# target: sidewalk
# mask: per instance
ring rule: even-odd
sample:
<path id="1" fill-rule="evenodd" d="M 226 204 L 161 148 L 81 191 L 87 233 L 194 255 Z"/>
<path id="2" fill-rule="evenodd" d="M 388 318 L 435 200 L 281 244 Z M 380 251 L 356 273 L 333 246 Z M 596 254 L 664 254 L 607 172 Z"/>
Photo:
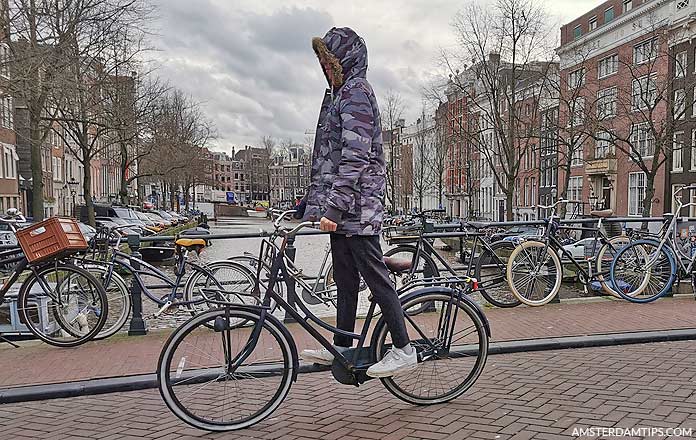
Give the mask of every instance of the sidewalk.
<path id="1" fill-rule="evenodd" d="M 634 304 L 623 301 L 604 300 L 595 302 L 586 302 L 551 304 L 539 308 L 487 309 L 486 315 L 490 321 L 492 333 L 491 342 L 514 341 L 539 338 L 593 335 L 643 331 L 654 331 L 696 328 L 696 302 L 691 296 L 677 299 L 663 299 L 651 304 Z M 73 349 L 56 348 L 33 341 L 22 343 L 22 348 L 14 349 L 6 344 L 0 344 L 0 388 L 28 385 L 57 383 L 97 378 L 117 377 L 154 372 L 162 346 L 170 331 L 157 331 L 141 337 L 130 337 L 124 334 L 102 341 L 95 341 Z M 300 350 L 319 346 L 296 324 L 289 324 Z"/>
<path id="2" fill-rule="evenodd" d="M 252 428 L 223 434 L 212 434 L 189 427 L 173 415 L 165 406 L 157 390 L 150 390 L 53 400 L 0 405 L 0 431 L 6 439 L 177 439 L 213 439 L 352 440 L 365 439 L 398 440 L 432 439 L 551 440 L 578 439 L 574 434 L 584 427 L 661 428 L 692 430 L 690 434 L 670 438 L 693 438 L 696 432 L 696 365 L 693 361 L 696 341 L 677 342 L 500 355 L 490 358 L 480 378 L 466 394 L 446 404 L 429 406 L 413 406 L 399 400 L 384 389 L 379 381 L 370 381 L 358 388 L 337 384 L 327 372 L 301 375 L 291 389 L 288 397 L 272 416 Z M 667 436 L 636 435 L 604 438 L 663 438 Z"/>

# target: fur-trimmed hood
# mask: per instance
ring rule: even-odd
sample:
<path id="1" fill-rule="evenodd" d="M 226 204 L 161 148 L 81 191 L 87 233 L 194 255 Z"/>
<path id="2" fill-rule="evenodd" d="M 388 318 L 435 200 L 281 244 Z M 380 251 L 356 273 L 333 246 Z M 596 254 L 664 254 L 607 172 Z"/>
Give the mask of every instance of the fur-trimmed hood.
<path id="1" fill-rule="evenodd" d="M 335 84 L 328 84 L 337 90 L 350 79 L 358 77 L 366 78 L 367 68 L 367 49 L 363 39 L 359 36 L 351 29 L 347 27 L 339 28 L 334 27 L 328 31 L 323 38 L 315 37 L 312 40 L 312 46 L 318 58 L 326 60 L 333 70 Z"/>

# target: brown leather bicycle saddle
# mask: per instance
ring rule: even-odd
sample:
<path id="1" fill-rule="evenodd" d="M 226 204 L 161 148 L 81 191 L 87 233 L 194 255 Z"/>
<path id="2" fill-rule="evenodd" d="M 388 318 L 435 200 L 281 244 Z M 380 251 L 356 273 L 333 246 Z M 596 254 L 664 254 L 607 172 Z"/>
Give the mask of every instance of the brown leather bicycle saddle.
<path id="1" fill-rule="evenodd" d="M 385 256 L 383 259 L 385 264 L 390 271 L 395 272 L 405 272 L 411 269 L 413 263 L 409 260 L 401 258 L 389 257 Z"/>

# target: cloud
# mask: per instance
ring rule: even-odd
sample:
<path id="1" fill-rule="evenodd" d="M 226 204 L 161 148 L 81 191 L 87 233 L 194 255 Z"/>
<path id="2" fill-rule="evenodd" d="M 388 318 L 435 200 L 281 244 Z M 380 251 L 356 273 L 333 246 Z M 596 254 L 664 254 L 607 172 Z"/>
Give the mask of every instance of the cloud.
<path id="1" fill-rule="evenodd" d="M 326 83 L 310 45 L 311 37 L 321 36 L 333 26 L 351 26 L 366 40 L 369 52 L 368 77 L 379 97 L 391 89 L 400 92 L 407 107 L 404 116 L 409 120 L 415 119 L 421 111 L 421 90 L 427 81 L 441 72 L 437 65 L 439 49 L 454 46 L 453 37 L 449 27 L 451 19 L 463 3 L 448 0 L 366 1 L 289 0 L 283 2 L 268 0 L 159 0 L 159 34 L 152 43 L 160 49 L 156 54 L 159 69 L 158 74 L 202 103 L 206 114 L 215 122 L 220 136 L 216 147 L 223 149 L 249 144 L 258 144 L 260 137 L 266 135 L 303 141 L 305 130 L 313 130 Z M 570 4 L 576 11 L 569 19 L 590 8 L 589 0 L 580 0 L 581 6 L 568 0 L 553 3 L 553 7 L 568 13 Z"/>

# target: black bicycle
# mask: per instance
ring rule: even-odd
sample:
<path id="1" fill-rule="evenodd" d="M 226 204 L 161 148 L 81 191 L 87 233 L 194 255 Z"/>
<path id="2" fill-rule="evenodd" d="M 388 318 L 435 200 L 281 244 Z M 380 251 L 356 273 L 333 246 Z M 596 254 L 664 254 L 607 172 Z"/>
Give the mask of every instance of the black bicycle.
<path id="1" fill-rule="evenodd" d="M 320 320 L 300 301 L 293 308 L 273 287 L 280 277 L 289 280 L 284 253 L 287 243 L 302 229 L 316 224 L 305 222 L 290 230 L 284 230 L 278 248 L 267 240 L 262 241 L 260 253 L 262 259 L 266 252 L 274 253 L 271 275 L 260 306 L 219 303 L 220 307 L 197 315 L 179 327 L 166 342 L 160 356 L 157 372 L 159 390 L 166 404 L 175 415 L 192 426 L 211 431 L 226 431 L 246 428 L 259 422 L 275 411 L 287 395 L 299 369 L 298 352 L 292 335 L 285 325 L 270 313 L 271 304 L 275 304 L 295 319 L 300 326 L 335 356 L 331 370 L 335 379 L 343 384 L 358 385 L 370 379 L 366 374 L 367 368 L 383 358 L 392 345 L 390 336 L 383 318 L 379 318 L 371 333 L 369 332 L 375 313 L 375 304 L 371 302 L 361 333 L 345 332 Z M 398 398 L 414 404 L 434 404 L 452 400 L 470 388 L 482 372 L 487 358 L 490 329 L 484 314 L 468 295 L 470 286 L 459 289 L 436 287 L 414 290 L 401 299 L 411 343 L 418 351 L 418 365 L 402 375 L 381 379 L 385 387 Z M 358 340 L 357 347 L 341 354 L 314 326 Z M 365 345 L 370 333 L 370 346 Z M 412 310 L 425 310 L 416 314 Z"/>
<path id="2" fill-rule="evenodd" d="M 392 273 L 398 289 L 405 292 L 413 282 L 417 286 L 427 283 L 441 285 L 448 285 L 466 281 L 470 276 L 478 280 L 478 292 L 492 305 L 503 308 L 519 306 L 521 302 L 509 291 L 505 274 L 508 259 L 515 247 L 514 243 L 506 241 L 490 242 L 490 228 L 488 224 L 477 222 L 461 222 L 460 231 L 452 232 L 428 232 L 428 214 L 445 211 L 437 209 L 424 211 L 418 214 L 421 226 L 413 231 L 411 235 L 392 236 L 389 241 L 397 246 L 385 252 L 385 257 L 398 261 L 408 262 L 400 267 L 393 265 Z M 446 237 L 459 239 L 462 258 L 465 263 L 464 268 L 455 268 L 433 248 L 433 239 Z M 460 274 L 463 269 L 464 277 Z"/>
<path id="3" fill-rule="evenodd" d="M 6 267 L 14 265 L 0 289 L 0 304 L 4 301 L 5 297 L 16 282 L 21 282 L 17 298 L 18 310 L 21 321 L 36 337 L 49 344 L 60 347 L 71 347 L 80 345 L 94 338 L 104 326 L 108 313 L 108 303 L 104 287 L 89 272 L 72 264 L 69 256 L 54 258 L 38 263 L 30 263 L 20 249 L 11 249 L 0 253 L 1 264 Z M 25 218 L 14 208 L 9 210 L 6 218 L 0 218 L 0 222 L 8 224 L 12 232 L 17 232 L 17 223 L 26 223 Z"/>

